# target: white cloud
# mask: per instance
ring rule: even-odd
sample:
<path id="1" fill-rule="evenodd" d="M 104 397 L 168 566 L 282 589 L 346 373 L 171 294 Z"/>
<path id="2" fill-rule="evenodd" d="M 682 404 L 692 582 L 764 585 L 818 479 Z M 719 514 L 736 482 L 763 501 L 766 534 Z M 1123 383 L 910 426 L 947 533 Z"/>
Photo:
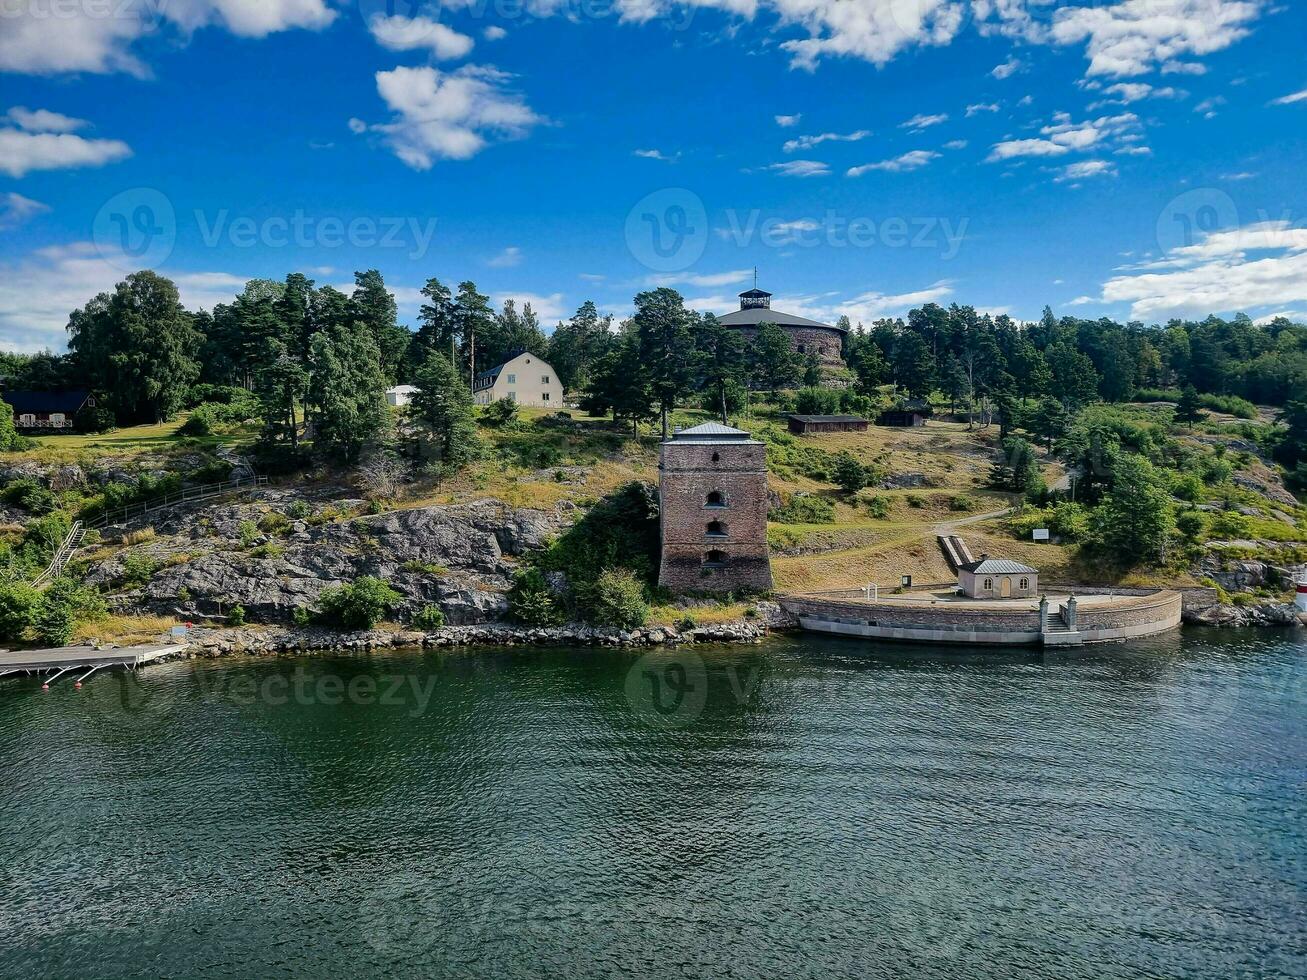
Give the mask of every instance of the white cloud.
<path id="1" fill-rule="evenodd" d="M 936 152 L 924 150 L 914 150 L 903 154 L 898 157 L 878 162 L 852 167 L 846 171 L 846 177 L 858 177 L 873 171 L 883 171 L 895 173 L 914 171 L 926 166 L 942 155 Z"/>
<path id="2" fill-rule="evenodd" d="M 1008 78 L 1020 71 L 1024 67 L 1024 63 L 1017 56 L 1009 56 L 1006 60 L 995 67 L 990 73 L 995 79 L 1003 80 Z"/>
<path id="3" fill-rule="evenodd" d="M 967 106 L 965 115 L 969 118 L 983 112 L 995 113 L 999 111 L 1000 107 L 1000 103 L 975 103 Z"/>
<path id="4" fill-rule="evenodd" d="M 765 168 L 783 176 L 803 178 L 830 176 L 830 170 L 828 164 L 820 161 L 802 159 L 775 163 Z"/>
<path id="5" fill-rule="evenodd" d="M 8 192 L 0 195 L 0 230 L 15 228 L 25 223 L 37 214 L 49 212 L 51 208 L 43 203 L 24 196 L 15 192 Z"/>
<path id="6" fill-rule="evenodd" d="M 646 149 L 637 149 L 633 152 L 635 156 L 665 162 L 676 162 L 682 156 L 679 152 L 669 155 L 655 148 L 650 148 Z"/>
<path id="7" fill-rule="evenodd" d="M 422 16 L 411 18 L 403 15 L 385 16 L 377 14 L 371 17 L 368 22 L 369 30 L 380 45 L 391 51 L 428 50 L 435 59 L 446 60 L 462 58 L 472 50 L 474 43 L 472 38 L 456 31 L 446 25 Z"/>
<path id="8" fill-rule="evenodd" d="M 1204 115 L 1206 119 L 1213 119 L 1217 114 L 1216 110 L 1227 103 L 1227 98 L 1217 95 L 1201 101 L 1194 106 L 1194 112 Z"/>
<path id="9" fill-rule="evenodd" d="M 1055 179 L 1059 183 L 1103 176 L 1115 176 L 1117 172 L 1115 165 L 1107 161 L 1101 160 L 1089 160 L 1066 165 Z"/>
<path id="10" fill-rule="evenodd" d="M 944 144 L 944 148 L 951 150 L 960 150 L 965 148 L 969 145 L 969 141 L 962 139 L 955 139 Z"/>
<path id="11" fill-rule="evenodd" d="M 494 293 L 491 298 L 496 305 L 502 307 L 505 300 L 512 299 L 520 313 L 528 303 L 542 325 L 559 320 L 571 314 L 572 310 L 567 307 L 564 301 L 564 295 L 560 292 L 544 295 L 527 292 L 509 292 Z"/>
<path id="12" fill-rule="evenodd" d="M 112 290 L 125 276 L 122 269 L 132 267 L 130 258 L 122 255 L 106 257 L 90 242 L 81 242 L 45 248 L 10 263 L 0 263 L 0 347 L 18 351 L 63 350 L 66 345 L 66 326 L 70 312 L 83 306 L 98 293 Z M 190 310 L 211 309 L 217 302 L 228 302 L 244 285 L 246 278 L 221 272 L 170 272 L 166 274 L 177 284 L 183 304 Z"/>
<path id="13" fill-rule="evenodd" d="M 798 124 L 801 118 L 801 114 L 794 114 L 792 115 L 775 115 L 774 118 L 777 125 L 783 128 L 791 127 Z"/>
<path id="14" fill-rule="evenodd" d="M 1111 103 L 1128 104 L 1148 98 L 1171 99 L 1181 99 L 1189 96 L 1186 91 L 1172 87 L 1163 87 L 1159 88 L 1147 83 L 1135 82 L 1124 82 L 1107 86 L 1102 93 L 1110 98 L 1090 107 L 1091 111 L 1099 105 Z"/>
<path id="15" fill-rule="evenodd" d="M 520 247 L 514 246 L 509 246 L 487 261 L 487 265 L 494 268 L 506 268 L 516 266 L 520 264 L 523 256 Z"/>
<path id="16" fill-rule="evenodd" d="M 1053 20 L 1049 35 L 1053 43 L 1064 45 L 1084 43 L 1089 61 L 1088 76 L 1129 77 L 1143 74 L 1162 64 L 1176 64 L 1181 56 L 1201 56 L 1220 51 L 1246 36 L 1264 7 L 1260 0 L 1126 0 L 1109 6 L 1064 7 Z"/>
<path id="17" fill-rule="evenodd" d="M 779 0 L 769 0 L 782 22 L 799 24 L 810 34 L 808 38 L 784 41 L 780 46 L 792 55 L 792 66 L 811 70 L 824 57 L 854 57 L 883 66 L 904 49 L 915 46 L 947 46 L 958 33 L 966 17 L 966 6 L 958 0 Z M 698 0 L 698 5 L 724 7 L 751 18 L 756 7 L 756 0 Z"/>
<path id="18" fill-rule="evenodd" d="M 1100 117 L 1092 121 L 1075 123 L 1067 113 L 1058 113 L 1051 124 L 1041 129 L 1042 138 L 1021 139 L 1004 141 L 994 145 L 989 158 L 991 162 L 1021 157 L 1061 156 L 1073 152 L 1087 150 L 1109 142 L 1125 143 L 1137 136 L 1140 126 L 1138 117 L 1132 113 Z"/>
<path id="19" fill-rule="evenodd" d="M 1286 303 L 1307 302 L 1307 227 L 1293 225 L 1286 221 L 1268 221 L 1204 235 L 1197 243 L 1172 249 L 1162 258 L 1116 276 L 1103 285 L 1102 303 L 1131 303 L 1131 318 L 1146 320 L 1284 308 Z"/>
<path id="20" fill-rule="evenodd" d="M 276 32 L 294 29 L 320 30 L 333 22 L 338 12 L 324 0 L 170 0 L 166 2 L 111 2 L 103 4 L 43 3 L 12 4 L 0 13 L 0 71 L 45 75 L 73 72 L 107 73 L 124 72 L 144 78 L 150 70 L 131 49 L 138 38 L 159 33 L 161 28 L 184 41 L 198 29 L 216 26 L 240 37 L 261 38 Z"/>
<path id="21" fill-rule="evenodd" d="M 507 31 L 502 27 L 495 25 L 491 25 L 486 28 L 483 33 L 483 37 L 489 41 L 493 41 L 502 39 L 507 36 Z"/>
<path id="22" fill-rule="evenodd" d="M 348 120 L 348 126 L 351 132 L 355 134 L 361 134 L 366 132 L 368 128 L 367 123 L 357 117 L 353 117 Z"/>
<path id="23" fill-rule="evenodd" d="M 802 136 L 786 141 L 783 145 L 783 151 L 788 153 L 798 150 L 806 150 L 828 141 L 847 142 L 858 142 L 872 135 L 870 130 L 861 129 L 845 134 L 829 132 L 819 134 Z"/>
<path id="24" fill-rule="evenodd" d="M 449 73 L 430 67 L 402 67 L 376 73 L 378 92 L 395 115 L 391 122 L 367 127 L 382 135 L 389 147 L 405 163 L 416 170 L 427 170 L 440 159 L 466 160 L 477 154 L 492 140 L 523 138 L 533 127 L 546 121 L 527 106 L 520 96 L 505 88 L 510 76 L 491 67 L 467 65 Z"/>
<path id="25" fill-rule="evenodd" d="M 1202 63 L 1175 61 L 1165 62 L 1161 67 L 1161 74 L 1180 74 L 1196 76 L 1201 76 L 1206 74 L 1208 70 Z"/>
<path id="26" fill-rule="evenodd" d="M 1307 101 L 1307 89 L 1273 100 L 1270 104 L 1277 106 L 1291 105 L 1302 102 Z"/>
<path id="27" fill-rule="evenodd" d="M 6 115 L 7 120 L 23 130 L 30 132 L 59 133 L 69 133 L 88 126 L 86 121 L 43 109 L 31 110 L 23 106 L 15 106 L 10 109 Z"/>
<path id="28" fill-rule="evenodd" d="M 89 139 L 68 131 L 86 124 L 82 121 L 43 110 L 32 111 L 16 106 L 5 116 L 23 128 L 0 128 L 0 171 L 17 178 L 36 170 L 53 170 L 100 166 L 132 156 L 131 148 L 123 141 L 111 139 Z M 39 126 L 52 126 L 53 131 L 32 131 Z"/>
<path id="29" fill-rule="evenodd" d="M 900 128 L 909 129 L 915 132 L 919 132 L 927 128 L 947 122 L 949 118 L 948 114 L 918 114 L 900 125 Z"/>
<path id="30" fill-rule="evenodd" d="M 1254 179 L 1260 175 L 1254 172 L 1243 171 L 1223 174 L 1219 175 L 1221 180 L 1233 182 L 1239 182 Z"/>
<path id="31" fill-rule="evenodd" d="M 941 302 L 954 294 L 953 282 L 942 279 L 929 287 L 901 294 L 885 294 L 874 291 L 865 292 L 850 299 L 834 303 L 822 302 L 822 298 L 798 298 L 785 304 L 785 310 L 832 324 L 842 315 L 848 316 L 851 322 L 868 324 L 877 319 L 905 316 L 910 310 L 928 303 Z"/>

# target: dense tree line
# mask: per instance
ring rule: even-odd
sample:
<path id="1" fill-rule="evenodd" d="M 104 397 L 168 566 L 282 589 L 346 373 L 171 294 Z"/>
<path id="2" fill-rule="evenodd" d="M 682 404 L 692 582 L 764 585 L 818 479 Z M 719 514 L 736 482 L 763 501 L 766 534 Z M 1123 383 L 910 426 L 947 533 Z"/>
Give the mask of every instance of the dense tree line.
<path id="1" fill-rule="evenodd" d="M 257 397 L 267 445 L 296 448 L 307 433 L 320 451 L 355 460 L 389 423 L 381 392 L 394 383 L 441 384 L 456 393 L 425 397 L 415 412 L 440 429 L 432 444 L 443 459 L 464 460 L 473 374 L 523 349 L 550 361 L 565 388 L 580 395 L 583 407 L 633 425 L 660 419 L 693 397 L 724 419 L 740 408 L 750 389 L 773 391 L 820 383 L 823 372 L 814 357 L 797 355 L 785 331 L 763 323 L 749 345 L 711 316 L 688 309 L 679 293 L 665 286 L 636 295 L 632 318 L 617 325 L 588 301 L 547 336 L 530 306 L 506 301 L 498 312 L 470 280 L 453 287 L 429 278 L 414 330 L 398 324 L 396 303 L 377 269 L 358 272 L 349 294 L 294 272 L 281 281 L 252 280 L 232 302 L 196 314 L 183 309 L 173 282 L 150 271 L 137 272 L 70 315 L 68 355 L 0 356 L 0 368 L 12 388 L 92 387 L 101 397 L 103 421 L 127 424 L 164 420 L 193 401 L 197 386 L 238 387 Z M 969 307 L 928 304 L 901 318 L 847 327 L 845 356 L 858 390 L 869 396 L 887 384 L 911 399 L 937 397 L 986 424 L 997 420 L 1006 438 L 1015 421 L 1050 447 L 1077 410 L 1093 402 L 1174 397 L 1179 421 L 1196 421 L 1203 409 L 1239 398 L 1283 407 L 1279 457 L 1290 469 L 1307 464 L 1307 328 L 1280 318 L 1260 327 L 1245 316 L 1146 325 L 1045 315 L 1029 325 Z"/>

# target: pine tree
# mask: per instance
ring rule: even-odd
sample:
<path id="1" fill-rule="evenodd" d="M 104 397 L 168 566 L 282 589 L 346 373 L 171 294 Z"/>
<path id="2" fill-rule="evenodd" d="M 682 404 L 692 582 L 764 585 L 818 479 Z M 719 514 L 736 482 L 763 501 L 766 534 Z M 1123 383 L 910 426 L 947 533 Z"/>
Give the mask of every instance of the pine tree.
<path id="1" fill-rule="evenodd" d="M 1191 385 L 1187 385 L 1183 391 L 1175 413 L 1175 421 L 1184 424 L 1193 425 L 1205 419 L 1205 414 L 1200 407 L 1197 390 Z"/>
<path id="2" fill-rule="evenodd" d="M 752 378 L 757 386 L 774 391 L 793 386 L 799 381 L 803 365 L 795 351 L 790 337 L 776 324 L 769 322 L 759 323 L 749 353 Z"/>
<path id="3" fill-rule="evenodd" d="M 681 295 L 676 290 L 666 287 L 636 294 L 633 322 L 639 342 L 641 356 L 647 366 L 650 390 L 659 408 L 664 439 L 669 435 L 669 416 L 676 403 L 689 389 L 699 359 L 695 349 L 692 327 L 695 318 L 693 313 L 685 309 Z"/>
<path id="4" fill-rule="evenodd" d="M 1094 538 L 1099 549 L 1121 565 L 1130 566 L 1140 563 L 1154 563 L 1165 560 L 1170 540 L 1175 531 L 1175 522 L 1169 493 L 1163 488 L 1152 464 L 1142 457 L 1134 454 L 1123 454 L 1114 462 L 1112 490 L 1094 512 Z"/>
<path id="5" fill-rule="evenodd" d="M 390 415 L 384 400 L 385 381 L 376 344 L 366 326 L 360 324 L 337 326 L 316 334 L 312 339 L 310 356 L 311 370 L 308 399 L 314 407 L 314 446 L 326 453 L 349 462 L 356 462 L 365 445 L 385 438 L 388 433 Z"/>
<path id="6" fill-rule="evenodd" d="M 696 338 L 698 348 L 702 354 L 703 388 L 713 393 L 715 404 L 719 407 L 722 423 L 726 424 L 728 420 L 727 392 L 729 388 L 740 383 L 745 373 L 745 358 L 742 338 L 738 331 L 723 326 L 713 314 L 706 314 L 700 322 Z"/>
<path id="7" fill-rule="evenodd" d="M 444 352 L 433 349 L 416 371 L 415 382 L 418 390 L 412 397 L 410 415 L 431 437 L 438 459 L 445 470 L 451 472 L 461 469 L 479 454 L 480 442 L 474 421 L 473 396 Z"/>

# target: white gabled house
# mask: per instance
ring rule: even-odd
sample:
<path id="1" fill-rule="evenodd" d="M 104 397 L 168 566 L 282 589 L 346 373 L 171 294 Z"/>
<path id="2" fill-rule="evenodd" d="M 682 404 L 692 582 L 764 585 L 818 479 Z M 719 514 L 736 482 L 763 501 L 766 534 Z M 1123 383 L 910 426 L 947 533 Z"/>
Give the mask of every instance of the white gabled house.
<path id="1" fill-rule="evenodd" d="M 564 390 L 551 366 L 537 355 L 524 351 L 519 351 L 497 366 L 476 375 L 473 394 L 476 405 L 486 405 L 502 399 L 508 399 L 522 406 L 552 408 L 563 408 Z"/>

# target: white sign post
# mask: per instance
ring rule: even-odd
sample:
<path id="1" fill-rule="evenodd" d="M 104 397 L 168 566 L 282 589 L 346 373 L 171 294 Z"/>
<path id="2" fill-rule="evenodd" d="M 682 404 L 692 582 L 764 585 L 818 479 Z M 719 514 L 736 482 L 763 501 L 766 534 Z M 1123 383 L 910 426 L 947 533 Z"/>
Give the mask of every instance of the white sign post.
<path id="1" fill-rule="evenodd" d="M 1038 528 L 1033 530 L 1033 540 L 1046 542 L 1050 540 L 1050 533 L 1049 529 Z"/>

